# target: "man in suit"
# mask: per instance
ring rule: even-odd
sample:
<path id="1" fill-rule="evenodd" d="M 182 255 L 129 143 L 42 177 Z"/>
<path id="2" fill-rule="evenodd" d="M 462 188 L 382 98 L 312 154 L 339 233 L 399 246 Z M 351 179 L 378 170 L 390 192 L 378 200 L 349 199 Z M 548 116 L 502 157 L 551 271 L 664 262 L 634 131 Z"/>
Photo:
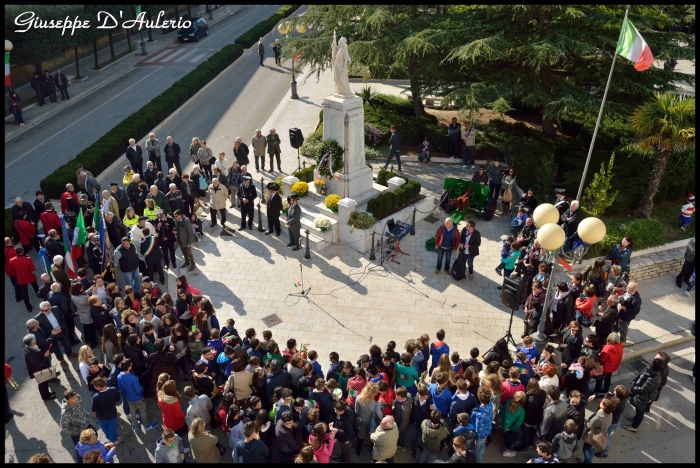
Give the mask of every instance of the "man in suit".
<path id="1" fill-rule="evenodd" d="M 56 103 L 57 101 L 55 82 L 49 74 L 48 70 L 44 70 L 44 76 L 42 81 L 44 88 L 45 93 L 49 98 L 51 103 Z"/>
<path id="2" fill-rule="evenodd" d="M 45 242 L 45 246 L 47 253 L 49 257 L 49 261 L 53 262 L 53 259 L 57 256 L 64 254 L 64 247 L 57 230 L 51 229 L 48 233 L 48 237 Z"/>
<path id="3" fill-rule="evenodd" d="M 300 250 L 300 246 L 301 212 L 301 208 L 298 204 L 298 195 L 292 194 L 288 197 L 289 207 L 287 217 L 286 226 L 289 228 L 290 242 L 287 246 L 294 246 L 294 251 Z"/>
<path id="4" fill-rule="evenodd" d="M 22 218 L 20 213 L 25 212 L 27 213 L 27 220 L 35 222 L 39 221 L 35 211 L 31 204 L 23 201 L 22 197 L 16 197 L 15 202 L 11 209 L 12 220 L 15 221 Z"/>
<path id="5" fill-rule="evenodd" d="M 33 78 L 29 81 L 32 88 L 35 92 L 37 96 L 38 104 L 41 108 L 45 103 L 45 92 L 43 83 L 36 70 L 33 74 Z"/>
<path id="6" fill-rule="evenodd" d="M 126 230 L 124 226 L 120 220 L 116 218 L 114 214 L 110 212 L 105 214 L 105 229 L 107 233 L 107 237 L 113 248 L 118 247 L 121 243 L 121 239 L 124 237 Z"/>
<path id="7" fill-rule="evenodd" d="M 25 361 L 30 379 L 33 379 L 35 373 L 51 367 L 50 362 L 50 351 L 46 351 L 42 352 L 38 346 L 34 335 L 28 334 L 22 339 L 25 346 L 24 353 Z M 56 399 L 56 393 L 50 391 L 49 385 L 50 379 L 38 384 L 41 399 L 45 401 Z"/>
<path id="8" fill-rule="evenodd" d="M 70 279 L 64 271 L 64 257 L 61 255 L 56 255 L 53 260 L 53 264 L 51 268 L 51 273 L 57 282 L 61 284 L 63 291 L 69 291 L 71 283 Z"/>
<path id="9" fill-rule="evenodd" d="M 281 141 L 279 136 L 276 132 L 276 129 L 272 128 L 266 138 L 267 144 L 267 152 L 269 156 L 270 172 L 272 172 L 274 168 L 274 159 L 277 159 L 278 172 L 281 172 L 281 151 L 280 147 Z"/>
<path id="10" fill-rule="evenodd" d="M 154 133 L 150 133 L 149 137 L 146 141 L 145 145 L 148 152 L 148 160 L 153 162 L 158 172 L 162 172 L 161 152 L 161 148 L 160 141 L 156 138 Z"/>
<path id="11" fill-rule="evenodd" d="M 180 163 L 180 154 L 181 150 L 179 145 L 173 141 L 173 137 L 169 136 L 167 138 L 167 143 L 164 148 L 165 157 L 166 163 L 168 167 L 175 167 L 178 173 L 178 174 L 182 175 L 183 173 Z"/>
<path id="12" fill-rule="evenodd" d="M 60 100 L 70 100 L 69 95 L 67 89 L 68 85 L 68 81 L 65 75 L 62 74 L 60 69 L 58 69 L 54 77 L 55 85 L 60 91 L 62 99 Z"/>
<path id="13" fill-rule="evenodd" d="M 143 255 L 148 277 L 155 278 L 154 273 L 158 273 L 159 277 L 160 283 L 164 285 L 165 277 L 162 264 L 163 258 L 163 254 L 161 250 L 160 243 L 155 231 L 150 231 L 149 228 L 144 228 L 142 232 L 144 236 L 140 244 L 140 253 Z"/>
<path id="14" fill-rule="evenodd" d="M 130 163 L 130 164 L 134 171 L 140 175 L 143 175 L 143 167 L 142 169 L 143 161 L 142 149 L 140 146 L 136 145 L 136 141 L 132 137 L 129 141 L 130 146 L 126 150 L 126 156 Z"/>
<path id="15" fill-rule="evenodd" d="M 270 194 L 268 198 L 267 205 L 268 229 L 265 235 L 269 235 L 274 231 L 278 237 L 281 235 L 280 215 L 283 207 L 281 197 L 278 193 L 279 189 L 279 185 L 273 182 L 267 184 L 267 187 Z"/>
<path id="16" fill-rule="evenodd" d="M 563 222 L 561 218 L 563 214 L 565 214 L 569 208 L 569 203 L 566 199 L 565 193 L 565 189 L 561 188 L 555 188 L 556 197 L 556 201 L 554 205 L 557 209 L 559 213 L 560 218 L 557 224 L 561 226 Z"/>
<path id="17" fill-rule="evenodd" d="M 239 192 L 238 197 L 241 202 L 241 227 L 239 230 L 246 230 L 246 216 L 248 219 L 247 224 L 249 229 L 253 229 L 254 207 L 254 201 L 257 197 L 257 192 L 255 187 L 251 182 L 252 178 L 247 175 L 243 177 L 243 182 L 239 187 Z"/>
<path id="18" fill-rule="evenodd" d="M 147 164 L 147 168 L 145 170 L 143 175 L 144 181 L 149 187 L 155 184 L 157 180 L 157 175 L 159 171 L 156 168 L 154 162 L 149 160 L 146 164 Z"/>
<path id="19" fill-rule="evenodd" d="M 52 335 L 43 330 L 39 325 L 39 322 L 33 318 L 26 321 L 26 326 L 29 334 L 33 335 L 40 350 L 43 354 L 49 349 L 49 345 L 51 345 L 50 352 L 56 355 L 63 366 L 68 366 L 68 364 L 58 345 L 54 344 L 55 341 Z M 56 375 L 60 375 L 59 371 Z"/>
<path id="20" fill-rule="evenodd" d="M 390 128 L 392 134 L 389 141 L 389 155 L 386 162 L 384 170 L 386 169 L 394 156 L 396 156 L 397 161 L 398 165 L 398 172 L 402 172 L 401 167 L 400 153 L 401 143 L 401 134 L 396 128 L 393 124 Z"/>
<path id="21" fill-rule="evenodd" d="M 570 205 L 570 208 L 566 214 L 563 222 L 563 226 L 566 236 L 566 240 L 563 247 L 563 251 L 566 252 L 570 251 L 574 243 L 578 240 L 578 236 L 577 232 L 578 226 L 582 220 L 579 210 L 579 204 L 578 200 L 573 200 Z"/>
<path id="22" fill-rule="evenodd" d="M 265 48 L 263 42 L 263 38 L 260 38 L 258 45 L 258 50 L 260 57 L 260 65 L 263 66 L 263 61 L 265 53 Z"/>
<path id="23" fill-rule="evenodd" d="M 77 357 L 77 353 L 73 353 L 69 338 L 63 329 L 65 323 L 62 315 L 58 307 L 52 307 L 49 301 L 43 301 L 40 305 L 41 312 L 34 317 L 38 322 L 40 328 L 49 336 L 50 336 L 55 347 L 61 344 L 65 348 L 63 352 L 71 357 Z"/>
<path id="24" fill-rule="evenodd" d="M 469 220 L 466 227 L 462 230 L 460 238 L 460 248 L 464 249 L 466 245 L 467 251 L 467 259 L 469 274 L 469 279 L 473 281 L 473 267 L 474 257 L 479 256 L 479 247 L 481 243 L 481 235 L 475 228 L 476 222 L 472 220 Z"/>
<path id="25" fill-rule="evenodd" d="M 65 327 L 63 330 L 65 334 L 70 340 L 72 345 L 80 344 L 81 342 L 77 338 L 75 331 L 75 317 L 78 315 L 72 311 L 70 305 L 70 300 L 67 294 L 63 294 L 61 284 L 55 282 L 50 284 L 50 290 L 45 299 L 50 303 L 52 308 L 56 306 L 63 318 L 63 322 Z M 58 351 L 57 356 L 61 353 Z"/>

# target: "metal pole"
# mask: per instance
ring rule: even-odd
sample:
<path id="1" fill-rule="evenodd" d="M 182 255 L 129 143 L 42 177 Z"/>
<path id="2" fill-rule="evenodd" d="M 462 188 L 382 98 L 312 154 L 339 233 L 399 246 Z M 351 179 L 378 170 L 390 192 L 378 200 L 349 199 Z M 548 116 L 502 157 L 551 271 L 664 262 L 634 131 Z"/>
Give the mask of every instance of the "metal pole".
<path id="1" fill-rule="evenodd" d="M 613 59 L 606 86 L 602 100 L 595 128 L 593 134 L 582 176 L 576 199 L 580 201 L 586 177 L 587 172 L 592 154 L 598 130 L 601 122 L 605 104 L 615 65 L 617 54 L 615 50 L 613 53 Z M 623 28 L 627 19 L 631 6 L 632 5 L 627 5 L 623 22 Z M 617 44 L 619 46 L 619 38 Z"/>
<path id="2" fill-rule="evenodd" d="M 554 276 L 556 270 L 558 255 L 555 251 L 550 251 L 546 259 L 545 263 L 550 263 L 551 261 L 552 268 L 546 293 L 542 317 L 538 326 L 538 329 L 532 336 L 539 354 L 542 352 L 548 341 L 544 333 L 545 332 L 545 328 L 547 316 L 547 310 L 551 302 L 550 297 L 552 286 L 555 283 Z"/>
<path id="3" fill-rule="evenodd" d="M 261 177 L 261 202 L 265 203 L 265 190 L 264 181 L 264 177 Z"/>
<path id="4" fill-rule="evenodd" d="M 143 31 L 139 29 L 141 41 L 140 42 L 141 52 L 141 56 L 145 56 L 148 55 L 147 49 L 146 47 L 146 43 L 143 36 Z"/>
<path id="5" fill-rule="evenodd" d="M 297 93 L 297 83 L 295 79 L 295 61 L 293 58 L 292 63 L 292 71 L 291 92 L 291 98 L 294 99 L 298 99 L 299 97 Z"/>
<path id="6" fill-rule="evenodd" d="M 209 18 L 207 19 L 212 20 L 214 19 L 213 13 L 213 9 L 212 6 L 207 5 L 208 8 Z"/>
<path id="7" fill-rule="evenodd" d="M 265 230 L 262 223 L 261 210 L 261 203 L 258 203 L 258 231 L 260 232 L 264 232 Z"/>
<path id="8" fill-rule="evenodd" d="M 306 249 L 304 258 L 306 259 L 310 259 L 309 239 L 309 233 L 308 228 L 306 231 L 305 229 L 306 237 Z"/>
<path id="9" fill-rule="evenodd" d="M 410 235 L 415 235 L 415 218 L 417 209 L 414 205 L 412 212 L 412 221 L 410 229 Z"/>
<path id="10" fill-rule="evenodd" d="M 376 260 L 375 251 L 374 252 L 375 238 L 375 233 L 376 232 L 372 231 L 372 241 L 369 259 L 372 261 Z"/>
<path id="11" fill-rule="evenodd" d="M 306 167 L 306 162 L 305 160 L 302 164 L 304 170 Z"/>

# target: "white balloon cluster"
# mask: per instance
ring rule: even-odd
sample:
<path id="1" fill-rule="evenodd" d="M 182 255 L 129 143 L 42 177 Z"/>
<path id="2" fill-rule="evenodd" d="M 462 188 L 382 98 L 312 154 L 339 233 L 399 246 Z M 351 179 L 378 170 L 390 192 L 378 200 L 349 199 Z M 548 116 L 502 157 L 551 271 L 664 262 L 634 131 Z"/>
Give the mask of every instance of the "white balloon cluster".
<path id="1" fill-rule="evenodd" d="M 533 212 L 533 221 L 538 228 L 536 237 L 540 244 L 545 250 L 552 251 L 558 250 L 565 242 L 566 236 L 562 227 L 557 224 L 559 217 L 559 213 L 556 207 L 551 204 L 540 204 Z M 578 235 L 586 244 L 594 244 L 601 241 L 605 237 L 606 231 L 606 226 L 600 219 L 592 217 L 582 220 L 577 229 Z"/>

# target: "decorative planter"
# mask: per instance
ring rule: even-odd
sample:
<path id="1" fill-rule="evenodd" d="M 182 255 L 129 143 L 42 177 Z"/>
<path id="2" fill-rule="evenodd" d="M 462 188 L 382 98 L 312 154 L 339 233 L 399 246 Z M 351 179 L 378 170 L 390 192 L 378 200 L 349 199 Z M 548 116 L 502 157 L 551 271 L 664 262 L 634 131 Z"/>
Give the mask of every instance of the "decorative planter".
<path id="1" fill-rule="evenodd" d="M 306 196 L 308 192 L 307 193 L 299 194 L 297 194 L 299 198 L 302 198 Z"/>
<path id="2" fill-rule="evenodd" d="M 326 232 L 328 228 L 322 227 L 319 228 L 322 232 Z"/>
<path id="3" fill-rule="evenodd" d="M 288 209 L 283 209 L 282 211 L 283 213 L 287 213 L 288 211 Z"/>
<path id="4" fill-rule="evenodd" d="M 338 209 L 336 208 L 329 208 L 329 210 L 335 213 L 339 212 L 338 211 Z"/>

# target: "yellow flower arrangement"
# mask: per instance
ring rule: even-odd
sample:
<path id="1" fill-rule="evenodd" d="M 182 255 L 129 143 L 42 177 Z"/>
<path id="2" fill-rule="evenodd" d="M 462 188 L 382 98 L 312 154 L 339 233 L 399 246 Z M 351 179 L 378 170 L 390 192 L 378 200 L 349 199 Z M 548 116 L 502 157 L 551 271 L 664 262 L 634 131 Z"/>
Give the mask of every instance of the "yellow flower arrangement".
<path id="1" fill-rule="evenodd" d="M 291 192 L 300 196 L 306 195 L 309 189 L 308 183 L 301 181 L 299 181 L 292 185 Z"/>
<path id="2" fill-rule="evenodd" d="M 326 197 L 325 202 L 326 207 L 333 211 L 337 210 L 338 206 L 338 204 L 341 200 L 340 196 L 336 194 L 331 194 Z"/>
<path id="3" fill-rule="evenodd" d="M 322 179 L 317 179 L 313 182 L 315 186 L 321 186 L 325 185 L 325 181 Z"/>

